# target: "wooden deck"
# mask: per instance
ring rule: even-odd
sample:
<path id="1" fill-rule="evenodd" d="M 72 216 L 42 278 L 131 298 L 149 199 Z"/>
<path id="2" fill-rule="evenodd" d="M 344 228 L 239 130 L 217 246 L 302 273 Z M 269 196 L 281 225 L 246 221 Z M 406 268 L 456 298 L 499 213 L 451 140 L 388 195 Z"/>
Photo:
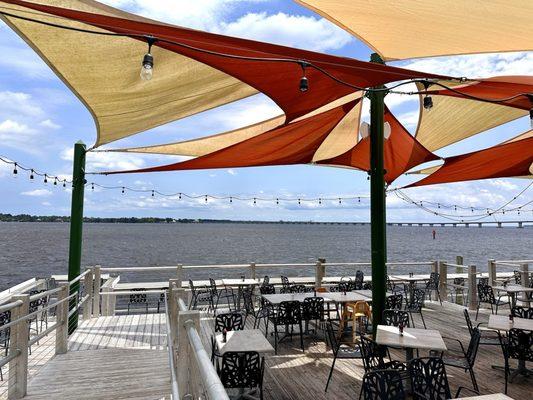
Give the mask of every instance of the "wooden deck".
<path id="1" fill-rule="evenodd" d="M 278 355 L 269 355 L 265 357 L 266 364 L 264 382 L 265 399 L 280 400 L 303 400 L 311 397 L 315 400 L 326 399 L 351 400 L 359 398 L 360 385 L 364 370 L 361 360 L 337 360 L 334 373 L 327 394 L 324 390 L 332 361 L 332 352 L 324 343 L 323 336 L 320 331 L 316 338 L 309 337 L 305 338 L 305 354 L 299 349 L 299 336 L 294 336 L 293 341 L 283 341 L 278 348 Z M 460 339 L 466 347 L 470 338 L 463 315 L 463 307 L 445 302 L 442 307 L 437 303 L 427 303 L 427 310 L 423 311 L 428 329 L 438 329 L 443 336 Z M 492 364 L 503 365 L 504 361 L 500 346 L 481 346 L 476 360 L 475 371 L 481 394 L 504 392 L 504 372 L 490 368 Z M 526 379 L 518 377 L 509 386 L 509 396 L 517 400 L 530 398 L 533 387 L 533 378 Z M 469 374 L 450 366 L 447 371 L 453 395 L 459 386 L 473 387 Z M 210 348 L 210 338 L 213 331 L 213 319 L 205 315 L 202 321 L 202 339 L 206 348 Z M 405 360 L 405 351 L 391 351 L 392 357 L 399 360 Z M 481 310 L 478 322 L 488 322 L 488 312 Z M 415 323 L 420 329 L 423 325 L 419 317 L 415 315 Z M 246 328 L 253 328 L 253 318 L 249 318 L 246 323 Z M 269 340 L 273 343 L 273 337 L 269 334 Z M 424 352 L 420 351 L 420 356 L 427 356 Z M 465 396 L 470 394 L 465 391 Z"/>

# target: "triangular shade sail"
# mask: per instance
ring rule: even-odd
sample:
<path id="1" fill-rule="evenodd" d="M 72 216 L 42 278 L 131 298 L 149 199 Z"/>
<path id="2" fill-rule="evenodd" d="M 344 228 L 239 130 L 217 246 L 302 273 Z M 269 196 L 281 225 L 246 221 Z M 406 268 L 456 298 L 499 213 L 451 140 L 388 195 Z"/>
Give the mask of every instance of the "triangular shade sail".
<path id="1" fill-rule="evenodd" d="M 429 150 L 434 151 L 523 116 L 527 115 L 528 111 L 518 108 L 463 98 L 444 95 L 432 96 L 433 106 L 429 111 L 422 107 L 422 96 L 421 94 L 419 120 L 415 136 L 419 142 Z M 423 84 L 417 84 L 419 91 L 423 90 Z M 506 94 L 500 93 L 498 98 L 506 97 Z M 445 82 L 447 86 L 457 87 L 458 86 Z M 528 91 L 533 93 L 533 86 L 529 86 Z M 521 93 L 521 86 L 517 92 Z"/>
<path id="2" fill-rule="evenodd" d="M 285 117 L 281 115 L 270 119 L 241 128 L 222 133 L 179 142 L 150 146 L 119 149 L 111 149 L 105 151 L 144 153 L 189 156 L 198 157 L 222 149 L 251 138 L 283 125 Z M 328 137 L 315 154 L 314 160 L 333 157 L 342 153 L 353 146 L 357 140 L 356 128 L 359 124 L 362 103 L 358 103 L 331 132 Z M 361 93 L 357 92 L 330 103 L 302 117 L 295 119 L 295 121 L 308 118 L 362 97 Z"/>
<path id="3" fill-rule="evenodd" d="M 3 17 L 48 63 L 86 104 L 95 117 L 99 131 L 97 145 L 107 143 L 152 127 L 245 97 L 261 90 L 282 108 L 289 121 L 355 91 L 311 67 L 305 68 L 310 87 L 308 92 L 302 93 L 298 88 L 303 69 L 293 61 L 304 60 L 313 64 L 335 77 L 358 87 L 371 87 L 395 81 L 413 78 L 447 78 L 440 76 L 291 48 L 197 31 L 153 22 L 112 9 L 90 0 L 49 0 L 39 4 L 18 0 L 0 0 L 0 4 L 8 2 L 10 13 L 49 22 L 93 30 L 143 36 L 149 35 L 175 43 L 157 41 L 153 50 L 155 62 L 153 81 L 143 83 L 138 76 L 141 60 L 148 47 L 141 39 L 104 36 L 63 30 L 9 17 Z M 247 59 L 260 57 L 260 61 Z M 48 4 L 56 4 L 64 7 L 55 7 Z M 169 53 L 177 53 L 175 59 Z M 212 67 L 224 73 L 212 71 Z"/>
<path id="4" fill-rule="evenodd" d="M 445 163 L 433 173 L 425 178 L 406 187 L 410 187 L 434 184 L 506 177 L 519 177 L 533 175 L 532 167 L 533 161 L 533 137 L 527 137 L 527 138 L 515 141 L 508 142 L 486 149 L 445 159 Z"/>
<path id="5" fill-rule="evenodd" d="M 425 162 L 439 159 L 440 158 L 423 147 L 403 126 L 394 116 L 387 107 L 385 110 L 384 121 L 391 125 L 391 135 L 384 143 L 384 167 L 386 171 L 385 179 L 388 184 L 392 183 L 399 176 L 410 169 Z M 318 162 L 321 164 L 338 165 L 356 168 L 367 171 L 370 169 L 370 138 L 368 137 L 358 142 L 353 148 L 345 153 L 333 158 Z"/>
<path id="6" fill-rule="evenodd" d="M 435 1 L 405 0 L 297 0 L 295 1 L 311 9 L 359 38 L 388 60 L 464 54 L 519 51 L 533 50 L 533 25 L 530 20 L 533 13 L 533 2 L 529 0 L 441 0 Z"/>
<path id="7" fill-rule="evenodd" d="M 360 100 L 356 100 L 317 115 L 285 125 L 253 137 L 244 141 L 194 159 L 162 166 L 128 171 L 118 171 L 103 174 L 124 173 L 151 172 L 181 170 L 207 169 L 282 165 L 301 164 L 311 163 L 316 152 L 330 133 L 354 107 Z"/>

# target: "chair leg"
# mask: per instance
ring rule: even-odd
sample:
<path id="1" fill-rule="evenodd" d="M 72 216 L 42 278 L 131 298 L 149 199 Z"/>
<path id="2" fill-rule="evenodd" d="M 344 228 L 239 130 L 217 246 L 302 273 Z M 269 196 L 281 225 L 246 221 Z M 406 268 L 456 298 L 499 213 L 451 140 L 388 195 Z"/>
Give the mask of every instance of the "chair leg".
<path id="1" fill-rule="evenodd" d="M 336 356 L 334 355 L 333 361 L 331 366 L 327 382 L 325 389 L 325 392 L 327 392 L 330 381 L 331 380 L 334 369 L 335 364 L 336 360 Z"/>
<path id="2" fill-rule="evenodd" d="M 274 335 L 275 349 L 275 353 L 277 356 L 278 339 L 278 332 L 277 325 L 278 324 L 274 323 Z"/>
<path id="3" fill-rule="evenodd" d="M 422 311 L 420 311 L 420 315 L 423 323 L 424 329 L 427 329 L 426 326 L 423 316 Z"/>
<path id="4" fill-rule="evenodd" d="M 411 320 L 413 325 L 411 326 L 414 328 L 416 327 L 414 321 L 413 313 L 412 312 L 408 313 L 410 314 Z"/>
<path id="5" fill-rule="evenodd" d="M 300 341 L 302 350 L 304 352 L 305 352 L 303 340 L 303 335 L 302 322 L 300 319 L 299 324 Z"/>
<path id="6" fill-rule="evenodd" d="M 469 373 L 470 371 L 471 378 L 473 385 L 473 387 L 475 391 L 479 391 L 479 390 L 475 376 L 473 368 L 470 368 Z"/>
<path id="7" fill-rule="evenodd" d="M 475 319 L 477 322 L 479 310 L 480 306 L 479 301 L 477 306 Z"/>

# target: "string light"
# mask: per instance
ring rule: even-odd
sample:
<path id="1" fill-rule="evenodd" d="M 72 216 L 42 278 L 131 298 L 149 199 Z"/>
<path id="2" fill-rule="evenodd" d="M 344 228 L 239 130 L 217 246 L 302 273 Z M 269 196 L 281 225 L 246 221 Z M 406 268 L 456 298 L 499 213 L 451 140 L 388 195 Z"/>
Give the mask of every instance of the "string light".
<path id="1" fill-rule="evenodd" d="M 57 186 L 57 177 L 55 177 L 54 180 L 53 185 L 56 186 Z"/>
<path id="2" fill-rule="evenodd" d="M 152 53 L 151 55 L 151 50 L 152 46 L 157 40 L 152 36 L 147 36 L 146 39 L 148 43 L 148 51 L 143 57 L 141 69 L 140 76 L 142 80 L 147 81 L 151 80 L 153 76 L 154 63 L 154 59 Z"/>
<path id="3" fill-rule="evenodd" d="M 34 180 L 34 171 L 32 168 L 30 174 L 29 178 L 30 180 Z"/>
<path id="4" fill-rule="evenodd" d="M 309 88 L 309 84 L 308 80 L 306 76 L 306 69 L 309 65 L 310 64 L 305 61 L 299 61 L 299 63 L 302 69 L 302 73 L 303 75 L 300 80 L 299 87 L 299 88 L 301 92 L 307 92 Z"/>
<path id="5" fill-rule="evenodd" d="M 276 204 L 279 205 L 279 200 L 280 199 L 276 198 Z"/>
<path id="6" fill-rule="evenodd" d="M 338 201 L 339 204 L 342 204 L 341 198 L 339 198 Z"/>
<path id="7" fill-rule="evenodd" d="M 17 163 L 15 161 L 14 165 L 13 174 L 16 176 L 18 173 L 17 167 Z"/>
<path id="8" fill-rule="evenodd" d="M 154 190 L 152 190 L 151 195 L 151 197 L 154 197 L 155 195 Z"/>
<path id="9" fill-rule="evenodd" d="M 253 204 L 256 205 L 256 198 L 253 199 Z"/>
<path id="10" fill-rule="evenodd" d="M 94 183 L 91 183 L 91 190 L 94 191 Z"/>
<path id="11" fill-rule="evenodd" d="M 63 188 L 66 188 L 66 184 L 67 180 L 65 179 L 63 179 L 63 186 L 62 184 Z"/>
<path id="12" fill-rule="evenodd" d="M 208 201 L 208 197 L 209 196 L 205 195 L 205 202 L 207 205 Z"/>
<path id="13" fill-rule="evenodd" d="M 424 82 L 423 83 L 424 89 L 426 94 L 423 100 L 423 105 L 424 109 L 428 110 L 428 111 L 432 109 L 433 107 L 433 102 L 432 97 L 427 94 L 427 91 L 431 83 L 427 81 L 426 81 Z"/>
<path id="14" fill-rule="evenodd" d="M 232 203 L 233 201 L 233 200 L 231 196 L 230 195 L 229 202 Z"/>
<path id="15" fill-rule="evenodd" d="M 44 174 L 44 182 L 46 185 L 48 181 L 47 178 L 47 174 Z"/>
<path id="16" fill-rule="evenodd" d="M 125 189 L 123 186 L 122 189 L 121 193 L 124 194 L 125 193 Z"/>

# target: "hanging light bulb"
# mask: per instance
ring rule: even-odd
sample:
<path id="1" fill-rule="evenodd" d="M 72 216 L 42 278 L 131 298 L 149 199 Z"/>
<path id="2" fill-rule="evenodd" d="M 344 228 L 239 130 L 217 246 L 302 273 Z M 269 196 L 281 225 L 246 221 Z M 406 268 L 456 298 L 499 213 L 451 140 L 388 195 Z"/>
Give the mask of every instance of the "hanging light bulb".
<path id="1" fill-rule="evenodd" d="M 29 178 L 30 180 L 34 180 L 34 170 L 32 169 L 30 170 L 30 174 Z"/>
<path id="2" fill-rule="evenodd" d="M 322 204 L 322 199 L 321 201 L 320 197 L 318 201 L 319 205 Z"/>
<path id="3" fill-rule="evenodd" d="M 208 201 L 208 197 L 209 196 L 205 195 L 205 203 L 209 202 Z"/>
<path id="4" fill-rule="evenodd" d="M 179 194 L 179 200 L 183 199 L 182 198 L 182 194 L 180 192 Z"/>
<path id="5" fill-rule="evenodd" d="M 53 184 L 55 185 L 53 186 L 57 186 L 57 177 L 55 177 L 54 180 Z"/>
<path id="6" fill-rule="evenodd" d="M 63 185 L 62 185 L 64 189 L 66 186 L 66 179 L 63 180 Z"/>
<path id="7" fill-rule="evenodd" d="M 154 190 L 152 190 L 151 193 L 151 197 L 154 197 L 155 195 Z"/>
<path id="8" fill-rule="evenodd" d="M 46 185 L 48 181 L 47 178 L 47 174 L 45 174 L 44 177 L 44 182 Z"/>
<path id="9" fill-rule="evenodd" d="M 441 207 L 439 202 L 438 205 L 439 210 Z"/>
<path id="10" fill-rule="evenodd" d="M 91 190 L 94 191 L 94 183 L 91 183 Z"/>
<path id="11" fill-rule="evenodd" d="M 298 204 L 301 205 L 301 199 L 298 199 Z"/>
<path id="12" fill-rule="evenodd" d="M 280 199 L 276 198 L 276 204 L 279 205 L 279 200 Z"/>
<path id="13" fill-rule="evenodd" d="M 16 178 L 18 174 L 17 166 L 17 164 L 15 161 L 14 166 L 13 174 Z"/>
<path id="14" fill-rule="evenodd" d="M 433 104 L 432 97 L 427 94 L 427 91 L 431 84 L 431 82 L 426 82 L 428 81 L 422 82 L 425 89 L 426 94 L 423 100 L 423 104 L 424 108 L 425 109 L 429 111 L 433 106 Z"/>
<path id="15" fill-rule="evenodd" d="M 299 65 L 301 66 L 303 75 L 300 80 L 299 87 L 300 91 L 303 92 L 307 92 L 309 88 L 309 84 L 308 80 L 306 76 L 306 70 L 305 68 L 310 64 L 305 61 L 299 61 Z"/>
<path id="16" fill-rule="evenodd" d="M 338 200 L 339 204 L 342 204 L 342 201 L 340 197 Z"/>
<path id="17" fill-rule="evenodd" d="M 121 192 L 123 194 L 125 193 L 125 189 L 123 186 Z"/>
<path id="18" fill-rule="evenodd" d="M 361 203 L 361 199 L 362 198 L 358 197 L 358 203 Z"/>
<path id="19" fill-rule="evenodd" d="M 457 206 L 455 204 L 454 209 L 456 212 L 457 210 Z"/>
<path id="20" fill-rule="evenodd" d="M 230 203 L 232 203 L 232 197 L 230 197 L 229 200 Z"/>
<path id="21" fill-rule="evenodd" d="M 142 65 L 140 74 L 141 80 L 148 81 L 152 79 L 154 66 L 154 59 L 151 53 L 152 46 L 156 41 L 155 37 L 149 36 L 147 37 L 148 47 L 148 52 L 144 56 L 142 61 Z"/>
<path id="22" fill-rule="evenodd" d="M 256 205 L 256 198 L 253 198 L 253 204 Z"/>

